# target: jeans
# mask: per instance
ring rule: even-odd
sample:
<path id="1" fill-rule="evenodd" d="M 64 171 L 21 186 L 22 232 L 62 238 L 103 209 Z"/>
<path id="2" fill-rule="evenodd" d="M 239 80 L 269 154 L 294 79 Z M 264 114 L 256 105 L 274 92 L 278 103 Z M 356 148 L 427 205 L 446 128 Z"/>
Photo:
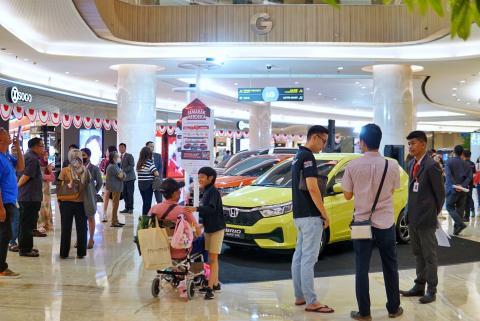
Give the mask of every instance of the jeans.
<path id="1" fill-rule="evenodd" d="M 143 203 L 142 210 L 142 215 L 147 215 L 151 207 L 153 195 L 153 189 L 152 187 L 148 187 L 150 188 L 140 189 L 140 193 L 142 198 Z"/>
<path id="2" fill-rule="evenodd" d="M 12 232 L 12 236 L 10 241 L 10 245 L 16 245 L 17 243 L 18 236 L 19 232 L 19 220 L 20 212 L 17 206 L 15 204 L 14 206 L 13 213 L 11 219 Z"/>
<path id="3" fill-rule="evenodd" d="M 432 293 L 436 293 L 436 290 L 438 282 L 438 278 L 437 274 L 438 266 L 437 248 L 438 244 L 435 236 L 436 229 L 435 227 L 418 229 L 410 225 L 409 224 L 410 240 L 413 252 L 416 259 L 416 272 L 415 287 L 416 289 L 425 290 L 425 284 L 428 284 L 428 292 Z"/>
<path id="4" fill-rule="evenodd" d="M 60 203 L 61 225 L 61 231 L 60 254 L 61 258 L 67 258 L 69 255 L 71 240 L 73 218 L 75 220 L 77 239 L 77 256 L 82 257 L 86 255 L 87 245 L 87 217 L 85 213 L 83 203 L 79 202 L 61 201 Z"/>
<path id="5" fill-rule="evenodd" d="M 380 229 L 372 227 L 372 240 L 353 240 L 355 255 L 356 279 L 355 277 L 356 289 L 356 294 L 359 311 L 361 316 L 370 316 L 369 276 L 369 271 L 371 255 L 374 245 L 378 247 L 382 263 L 382 267 L 387 298 L 387 302 L 386 306 L 389 313 L 396 313 L 400 307 L 399 280 L 396 245 L 395 225 L 387 229 Z"/>
<path id="6" fill-rule="evenodd" d="M 154 191 L 154 194 L 157 205 L 158 204 L 162 202 L 162 193 L 159 191 Z"/>
<path id="7" fill-rule="evenodd" d="M 19 202 L 20 206 L 19 232 L 19 253 L 28 253 L 32 251 L 33 247 L 33 230 L 37 228 L 38 214 L 41 206 L 41 202 L 35 202 L 30 201 L 26 202 Z"/>
<path id="8" fill-rule="evenodd" d="M 297 218 L 294 221 L 297 232 L 297 242 L 295 252 L 293 256 L 291 270 L 294 287 L 295 297 L 298 300 L 305 299 L 307 304 L 313 304 L 318 300 L 314 288 L 314 266 L 318 259 L 320 249 L 323 230 L 323 220 L 318 216 L 315 217 Z"/>
<path id="9" fill-rule="evenodd" d="M 0 222 L 0 272 L 4 272 L 8 267 L 6 260 L 8 252 L 8 247 L 12 232 L 11 229 L 11 218 L 13 217 L 16 206 L 13 204 L 8 204 L 3 204 L 6 212 L 6 218 L 4 222 Z"/>
<path id="10" fill-rule="evenodd" d="M 450 191 L 446 196 L 446 207 L 449 214 L 454 221 L 454 230 L 465 225 L 463 221 L 463 216 L 466 204 L 466 200 L 467 194 L 463 192 Z"/>
<path id="11" fill-rule="evenodd" d="M 133 210 L 134 208 L 134 194 L 135 184 L 135 180 L 130 180 L 132 181 L 128 181 L 124 182 L 123 195 L 124 200 L 125 204 L 125 209 L 128 210 Z"/>
<path id="12" fill-rule="evenodd" d="M 478 207 L 480 208 L 480 184 L 476 186 L 477 194 Z"/>

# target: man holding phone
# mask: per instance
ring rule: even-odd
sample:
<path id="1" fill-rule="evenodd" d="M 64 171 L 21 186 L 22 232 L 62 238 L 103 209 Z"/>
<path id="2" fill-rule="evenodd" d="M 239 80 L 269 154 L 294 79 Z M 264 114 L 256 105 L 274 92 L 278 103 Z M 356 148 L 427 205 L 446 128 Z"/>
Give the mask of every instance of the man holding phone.
<path id="1" fill-rule="evenodd" d="M 22 153 L 18 153 L 16 165 L 14 169 L 13 164 L 8 155 L 8 148 L 12 141 L 8 132 L 4 129 L 0 127 L 0 214 L 0 278 L 17 278 L 21 275 L 10 270 L 6 261 L 8 251 L 8 247 L 12 232 L 11 227 L 11 219 L 15 211 L 18 194 L 16 175 L 16 171 L 23 171 L 24 167 L 24 161 Z M 20 150 L 18 138 L 15 138 L 13 142 L 15 147 Z"/>

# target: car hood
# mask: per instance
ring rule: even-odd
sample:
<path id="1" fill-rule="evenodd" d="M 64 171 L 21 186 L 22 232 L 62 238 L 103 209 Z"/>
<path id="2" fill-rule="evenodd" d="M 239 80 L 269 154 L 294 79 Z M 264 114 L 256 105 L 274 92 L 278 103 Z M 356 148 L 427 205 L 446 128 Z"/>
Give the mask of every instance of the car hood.
<path id="1" fill-rule="evenodd" d="M 245 207 L 249 208 L 272 205 L 287 203 L 292 201 L 292 188 L 286 188 L 265 187 L 257 186 L 247 186 L 236 191 L 222 198 L 223 205 L 226 206 Z"/>
<path id="2" fill-rule="evenodd" d="M 217 188 L 221 188 L 238 187 L 243 183 L 243 185 L 249 185 L 256 179 L 255 177 L 243 176 L 223 176 L 225 177 L 221 177 L 217 178 L 215 185 Z"/>

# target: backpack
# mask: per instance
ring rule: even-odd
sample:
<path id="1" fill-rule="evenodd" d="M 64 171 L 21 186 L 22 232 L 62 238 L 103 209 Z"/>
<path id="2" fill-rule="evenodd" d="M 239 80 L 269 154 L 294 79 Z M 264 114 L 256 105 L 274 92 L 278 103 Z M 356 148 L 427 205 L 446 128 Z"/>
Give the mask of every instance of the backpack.
<path id="1" fill-rule="evenodd" d="M 193 231 L 190 225 L 185 219 L 183 214 L 179 214 L 177 218 L 176 226 L 171 240 L 171 244 L 172 248 L 177 249 L 188 249 L 192 247 L 193 239 Z"/>

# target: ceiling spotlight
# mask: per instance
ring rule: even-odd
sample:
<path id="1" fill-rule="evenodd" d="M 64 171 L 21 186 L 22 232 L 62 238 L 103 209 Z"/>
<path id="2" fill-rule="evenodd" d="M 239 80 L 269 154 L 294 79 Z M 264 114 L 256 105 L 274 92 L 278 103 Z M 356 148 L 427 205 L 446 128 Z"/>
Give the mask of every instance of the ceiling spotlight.
<path id="1" fill-rule="evenodd" d="M 337 71 L 341 71 L 344 70 L 344 67 L 340 66 L 338 68 L 337 66 Z"/>
<path id="2" fill-rule="evenodd" d="M 335 97 L 332 99 L 335 101 L 338 99 Z"/>
<path id="3" fill-rule="evenodd" d="M 356 85 L 360 85 L 360 82 L 358 81 L 355 82 Z"/>
<path id="4" fill-rule="evenodd" d="M 306 91 L 310 91 L 310 88 L 308 87 L 307 86 Z"/>
<path id="5" fill-rule="evenodd" d="M 318 93 L 319 97 L 320 96 L 324 95 L 322 93 Z"/>
<path id="6" fill-rule="evenodd" d="M 454 97 L 458 95 L 455 93 L 452 94 L 453 98 Z"/>
<path id="7" fill-rule="evenodd" d="M 458 89 L 455 87 L 453 87 L 452 90 L 455 91 Z"/>
<path id="8" fill-rule="evenodd" d="M 457 97 L 457 102 L 460 102 L 462 100 L 458 98 Z"/>
<path id="9" fill-rule="evenodd" d="M 468 102 L 467 101 L 466 105 L 470 105 L 472 103 Z"/>
<path id="10" fill-rule="evenodd" d="M 300 83 L 297 81 L 295 81 L 294 84 L 297 85 Z"/>
<path id="11" fill-rule="evenodd" d="M 360 88 L 365 89 L 366 89 L 366 86 L 363 86 Z"/>
<path id="12" fill-rule="evenodd" d="M 236 86 L 238 86 L 238 83 L 236 82 L 233 84 Z"/>
<path id="13" fill-rule="evenodd" d="M 68 71 L 66 71 L 65 74 L 70 74 L 70 72 Z"/>
<path id="14" fill-rule="evenodd" d="M 465 80 L 461 80 L 460 83 L 463 84 L 467 82 Z"/>
<path id="15" fill-rule="evenodd" d="M 30 60 L 26 58 L 25 57 L 24 61 L 27 62 Z"/>
<path id="16" fill-rule="evenodd" d="M 10 55 L 14 55 L 14 53 L 13 52 L 9 52 L 6 54 Z"/>
<path id="17" fill-rule="evenodd" d="M 97 80 L 96 78 L 95 82 L 99 82 L 98 78 Z"/>

